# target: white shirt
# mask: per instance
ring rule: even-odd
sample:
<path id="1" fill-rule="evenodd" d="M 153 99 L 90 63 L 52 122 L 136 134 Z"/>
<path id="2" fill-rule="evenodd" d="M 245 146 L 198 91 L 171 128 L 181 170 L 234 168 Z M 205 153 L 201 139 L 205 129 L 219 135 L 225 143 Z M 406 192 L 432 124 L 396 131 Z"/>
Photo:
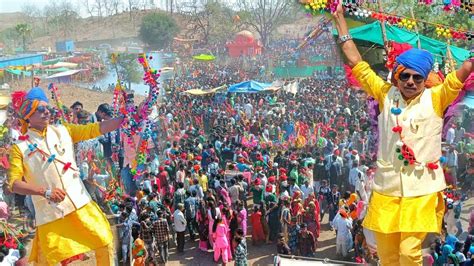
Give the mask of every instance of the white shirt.
<path id="1" fill-rule="evenodd" d="M 301 187 L 302 195 L 303 193 L 302 197 L 303 195 L 303 200 L 305 200 L 309 195 L 310 194 L 314 192 L 313 187 L 310 185 L 306 186 L 304 183 Z"/>
<path id="2" fill-rule="evenodd" d="M 180 170 L 176 172 L 176 181 L 179 182 L 183 183 L 184 182 L 185 174 L 184 170 L 182 171 Z"/>
<path id="3" fill-rule="evenodd" d="M 293 196 L 295 191 L 301 191 L 301 190 L 297 184 L 292 185 L 294 186 L 289 186 L 289 193 L 291 196 L 292 198 Z"/>
<path id="4" fill-rule="evenodd" d="M 336 216 L 333 222 L 334 227 L 337 232 L 336 240 L 339 242 L 340 241 L 347 241 L 345 240 L 352 237 L 351 233 L 352 225 L 352 220 L 349 218 L 345 218 L 345 219 L 339 215 L 338 217 Z"/>
<path id="5" fill-rule="evenodd" d="M 173 117 L 174 116 L 170 113 L 169 112 L 166 116 L 168 124 L 169 123 L 172 121 Z"/>
<path id="6" fill-rule="evenodd" d="M 252 116 L 253 106 L 249 103 L 244 105 L 244 110 L 247 117 L 248 118 L 250 118 Z"/>
<path id="7" fill-rule="evenodd" d="M 449 144 L 453 144 L 455 137 L 455 129 L 451 127 L 451 128 L 448 129 L 446 137 L 446 143 Z"/>
<path id="8" fill-rule="evenodd" d="M 178 209 L 173 213 L 174 221 L 175 231 L 178 232 L 184 232 L 186 229 L 186 220 L 184 216 L 183 212 Z"/>
<path id="9" fill-rule="evenodd" d="M 350 184 L 355 187 L 358 179 L 359 179 L 358 174 L 359 176 L 360 170 L 356 167 L 354 167 L 350 170 L 348 179 L 349 183 Z"/>
<path id="10" fill-rule="evenodd" d="M 363 179 L 357 179 L 357 181 L 355 187 L 355 191 L 360 194 L 359 195 L 363 201 L 367 203 L 368 201 L 368 197 L 367 193 L 365 189 L 365 183 Z"/>
<path id="11" fill-rule="evenodd" d="M 4 257 L 2 262 L 0 262 L 0 266 L 8 266 L 15 265 L 15 261 L 16 262 L 19 260 L 20 256 L 20 254 L 18 250 L 16 249 L 9 249 L 8 253 L 9 254 Z"/>
<path id="12" fill-rule="evenodd" d="M 447 156 L 446 155 L 447 162 L 446 162 L 448 167 L 457 167 L 458 165 L 458 156 L 456 151 L 450 152 L 452 151 L 448 151 Z"/>
<path id="13" fill-rule="evenodd" d="M 232 203 L 235 203 L 239 198 L 240 191 L 243 190 L 237 183 L 229 188 L 229 193 L 231 200 Z"/>

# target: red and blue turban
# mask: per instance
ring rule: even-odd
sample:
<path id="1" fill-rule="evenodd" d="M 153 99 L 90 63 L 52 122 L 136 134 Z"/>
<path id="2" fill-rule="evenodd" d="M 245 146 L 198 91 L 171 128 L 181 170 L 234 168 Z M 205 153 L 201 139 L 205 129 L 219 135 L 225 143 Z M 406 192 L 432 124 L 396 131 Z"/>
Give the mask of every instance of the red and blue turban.
<path id="1" fill-rule="evenodd" d="M 38 87 L 34 87 L 27 93 L 23 91 L 14 92 L 12 95 L 12 100 L 14 108 L 17 112 L 22 126 L 22 133 L 24 134 L 26 133 L 27 121 L 34 113 L 38 107 L 40 102 L 44 102 L 48 103 L 49 101 L 46 95 L 42 89 Z"/>

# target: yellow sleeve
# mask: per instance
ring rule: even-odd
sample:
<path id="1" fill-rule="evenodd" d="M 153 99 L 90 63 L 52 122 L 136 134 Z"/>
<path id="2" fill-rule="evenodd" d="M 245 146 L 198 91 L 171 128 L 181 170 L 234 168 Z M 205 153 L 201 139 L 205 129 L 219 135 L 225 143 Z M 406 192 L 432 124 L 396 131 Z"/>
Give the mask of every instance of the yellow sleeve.
<path id="1" fill-rule="evenodd" d="M 22 180 L 23 176 L 24 176 L 23 159 L 23 155 L 18 146 L 16 145 L 17 144 L 13 145 L 10 151 L 10 167 L 8 177 L 8 185 L 10 190 L 12 190 L 13 183 L 18 180 Z"/>
<path id="2" fill-rule="evenodd" d="M 64 124 L 72 138 L 73 143 L 75 143 L 98 137 L 102 135 L 100 131 L 100 127 L 99 123 L 92 123 L 84 125 L 68 124 Z"/>
<path id="3" fill-rule="evenodd" d="M 430 89 L 432 90 L 432 99 L 433 107 L 436 113 L 440 117 L 444 117 L 444 112 L 449 105 L 456 99 L 463 87 L 463 83 L 457 79 L 456 72 L 452 72 L 447 75 L 443 83 Z"/>
<path id="4" fill-rule="evenodd" d="M 361 60 L 357 65 L 353 67 L 352 72 L 354 76 L 358 81 L 361 85 L 363 90 L 368 94 L 373 97 L 377 100 L 381 110 L 382 108 L 385 97 L 390 89 L 392 85 L 384 80 L 380 77 L 372 70 L 367 62 Z"/>

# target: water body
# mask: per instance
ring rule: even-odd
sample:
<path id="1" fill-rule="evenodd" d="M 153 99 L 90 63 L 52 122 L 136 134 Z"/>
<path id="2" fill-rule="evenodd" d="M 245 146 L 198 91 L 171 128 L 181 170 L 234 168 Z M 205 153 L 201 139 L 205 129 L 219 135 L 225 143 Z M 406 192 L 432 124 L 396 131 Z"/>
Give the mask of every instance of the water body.
<path id="1" fill-rule="evenodd" d="M 92 88 L 93 86 L 97 86 L 104 90 L 108 88 L 109 84 L 115 84 L 117 80 L 117 76 L 115 71 L 110 64 L 107 64 L 108 71 L 106 75 L 102 78 L 94 83 L 86 85 L 88 88 Z M 146 55 L 149 57 L 152 56 L 152 59 L 148 59 L 150 64 L 152 68 L 159 69 L 163 66 L 162 62 L 163 60 L 161 54 L 156 52 L 152 52 Z M 141 95 L 145 95 L 148 91 L 149 87 L 143 83 L 138 84 L 136 83 L 131 83 L 131 89 L 137 94 Z M 103 58 L 109 56 L 106 54 L 101 55 Z M 140 70 L 142 74 L 143 71 L 140 64 Z M 104 60 L 104 62 L 109 62 L 109 60 Z"/>

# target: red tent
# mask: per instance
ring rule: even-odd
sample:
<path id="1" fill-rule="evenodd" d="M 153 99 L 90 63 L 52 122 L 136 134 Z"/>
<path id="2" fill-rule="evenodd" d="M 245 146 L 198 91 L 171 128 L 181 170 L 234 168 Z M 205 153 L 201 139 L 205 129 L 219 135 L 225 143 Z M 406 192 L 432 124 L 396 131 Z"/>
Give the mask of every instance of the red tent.
<path id="1" fill-rule="evenodd" d="M 249 31 L 244 30 L 236 34 L 234 40 L 226 44 L 229 52 L 229 56 L 234 57 L 245 56 L 249 56 L 251 57 L 262 53 L 262 45 L 254 38 L 253 34 Z"/>

